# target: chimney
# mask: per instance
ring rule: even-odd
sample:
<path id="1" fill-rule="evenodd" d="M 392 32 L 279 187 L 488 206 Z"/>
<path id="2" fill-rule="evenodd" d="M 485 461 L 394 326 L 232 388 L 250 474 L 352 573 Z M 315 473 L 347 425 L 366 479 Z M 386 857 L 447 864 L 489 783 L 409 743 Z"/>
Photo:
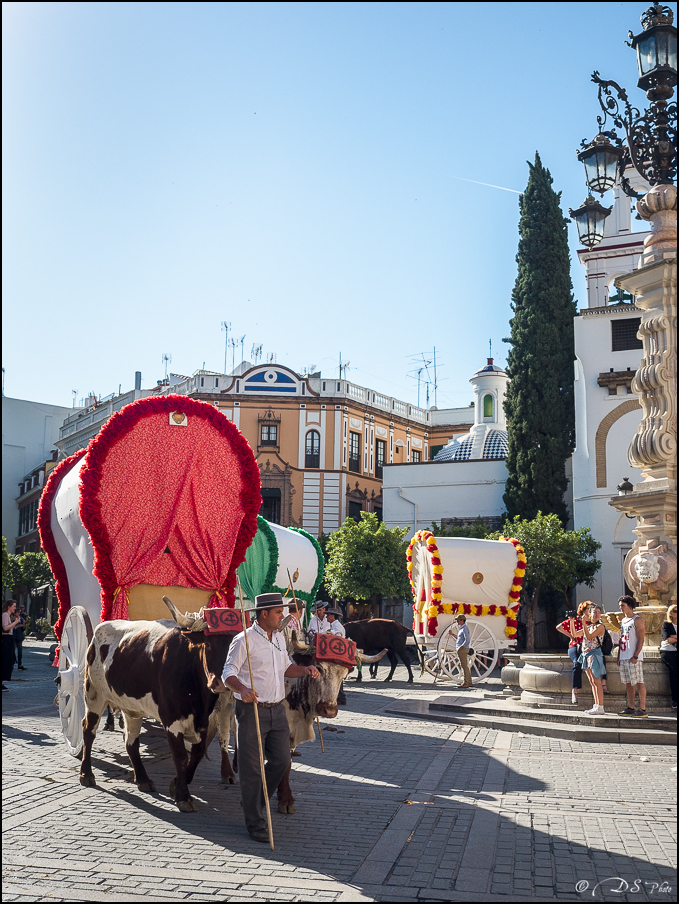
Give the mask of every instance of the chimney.
<path id="1" fill-rule="evenodd" d="M 134 384 L 135 391 L 137 390 L 141 390 L 141 387 L 142 373 L 138 371 L 136 372 L 135 373 L 135 386 Z"/>

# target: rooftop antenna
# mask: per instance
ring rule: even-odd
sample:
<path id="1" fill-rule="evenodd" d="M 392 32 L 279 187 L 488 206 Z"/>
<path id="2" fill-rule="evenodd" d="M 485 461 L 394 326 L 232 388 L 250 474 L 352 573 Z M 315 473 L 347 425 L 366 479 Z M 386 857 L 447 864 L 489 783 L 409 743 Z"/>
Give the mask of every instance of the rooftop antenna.
<path id="1" fill-rule="evenodd" d="M 344 373 L 344 378 L 346 378 L 346 371 L 350 366 L 350 362 L 342 363 L 342 355 L 340 351 L 339 360 L 339 375 L 340 381 L 343 377 L 343 371 Z"/>
<path id="2" fill-rule="evenodd" d="M 245 335 L 247 334 L 244 334 L 239 341 L 241 346 L 241 364 L 243 364 L 244 360 L 244 345 Z"/>
<path id="3" fill-rule="evenodd" d="M 434 370 L 434 405 L 437 409 L 437 375 L 436 354 L 436 350 L 434 346 L 433 362 Z"/>
<path id="4" fill-rule="evenodd" d="M 165 367 L 165 372 L 164 379 L 167 380 L 168 376 L 168 364 L 171 363 L 172 358 L 171 354 L 167 353 L 163 353 L 162 357 L 162 361 Z"/>
<path id="5" fill-rule="evenodd" d="M 276 353 L 272 352 L 267 357 L 267 363 L 276 363 Z"/>
<path id="6" fill-rule="evenodd" d="M 235 349 L 238 345 L 238 341 L 233 337 L 229 340 L 229 344 L 232 349 L 232 374 L 235 370 Z"/>
<path id="7" fill-rule="evenodd" d="M 230 322 L 222 321 L 221 324 L 221 329 L 225 331 L 225 349 L 224 370 L 225 375 L 227 371 L 227 361 L 228 339 L 228 335 L 231 328 Z"/>
<path id="8" fill-rule="evenodd" d="M 72 392 L 73 396 L 73 408 L 77 407 L 76 406 L 76 402 L 78 390 L 73 388 Z"/>
<path id="9" fill-rule="evenodd" d="M 256 365 L 262 356 L 262 351 L 263 347 L 262 344 L 253 344 L 251 351 L 251 353 L 253 360 L 253 364 Z"/>
<path id="10" fill-rule="evenodd" d="M 493 359 L 492 356 L 492 339 L 489 339 L 489 363 L 491 363 Z"/>

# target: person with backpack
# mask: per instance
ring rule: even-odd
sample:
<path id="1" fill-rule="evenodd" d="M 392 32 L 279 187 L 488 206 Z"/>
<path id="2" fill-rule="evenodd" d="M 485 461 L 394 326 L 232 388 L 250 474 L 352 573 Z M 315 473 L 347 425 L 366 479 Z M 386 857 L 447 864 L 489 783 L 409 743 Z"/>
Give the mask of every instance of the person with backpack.
<path id="1" fill-rule="evenodd" d="M 589 710 L 585 711 L 585 714 L 595 716 L 605 714 L 603 703 L 603 693 L 601 677 L 605 670 L 604 659 L 600 639 L 604 636 L 605 628 L 596 617 L 598 609 L 600 615 L 600 607 L 592 603 L 583 613 L 582 618 L 583 627 L 582 648 L 580 659 L 582 667 L 586 672 L 591 686 L 594 699 L 594 706 Z M 574 632 L 574 624 L 570 628 Z"/>
<path id="2" fill-rule="evenodd" d="M 605 657 L 612 655 L 613 645 L 613 641 L 609 632 L 604 625 L 604 633 L 598 637 L 604 662 L 604 670 L 601 676 L 602 691 L 604 695 L 610 694 L 607 688 L 607 673 L 605 663 Z M 602 612 L 601 607 L 597 604 L 590 606 L 591 619 L 592 623 L 599 624 Z"/>

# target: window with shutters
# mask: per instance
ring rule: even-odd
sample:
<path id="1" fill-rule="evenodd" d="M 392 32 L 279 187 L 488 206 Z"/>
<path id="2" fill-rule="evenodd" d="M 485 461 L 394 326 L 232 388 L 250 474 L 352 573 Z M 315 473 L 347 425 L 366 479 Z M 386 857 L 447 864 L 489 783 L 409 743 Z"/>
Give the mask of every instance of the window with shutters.
<path id="1" fill-rule="evenodd" d="M 349 437 L 349 470 L 360 474 L 360 434 L 354 432 L 350 432 Z"/>

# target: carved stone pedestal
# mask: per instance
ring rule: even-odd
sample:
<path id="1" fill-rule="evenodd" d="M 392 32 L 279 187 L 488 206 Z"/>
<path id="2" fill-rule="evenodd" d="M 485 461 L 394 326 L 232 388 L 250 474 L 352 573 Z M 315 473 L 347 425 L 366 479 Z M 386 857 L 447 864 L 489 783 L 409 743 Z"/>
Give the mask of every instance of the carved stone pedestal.
<path id="1" fill-rule="evenodd" d="M 615 285 L 635 296 L 635 305 L 643 311 L 639 334 L 643 342 L 644 354 L 632 383 L 632 390 L 639 398 L 644 415 L 628 452 L 630 464 L 642 470 L 642 480 L 630 495 L 613 497 L 609 503 L 619 511 L 637 517 L 635 532 L 638 538 L 625 560 L 625 577 L 638 602 L 666 605 L 677 600 L 677 410 L 676 387 L 677 355 L 676 319 L 677 300 L 676 275 L 677 253 L 676 223 L 677 193 L 675 185 L 656 185 L 636 204 L 640 215 L 651 222 L 652 233 L 644 241 L 645 249 L 640 268 L 615 280 Z"/>

